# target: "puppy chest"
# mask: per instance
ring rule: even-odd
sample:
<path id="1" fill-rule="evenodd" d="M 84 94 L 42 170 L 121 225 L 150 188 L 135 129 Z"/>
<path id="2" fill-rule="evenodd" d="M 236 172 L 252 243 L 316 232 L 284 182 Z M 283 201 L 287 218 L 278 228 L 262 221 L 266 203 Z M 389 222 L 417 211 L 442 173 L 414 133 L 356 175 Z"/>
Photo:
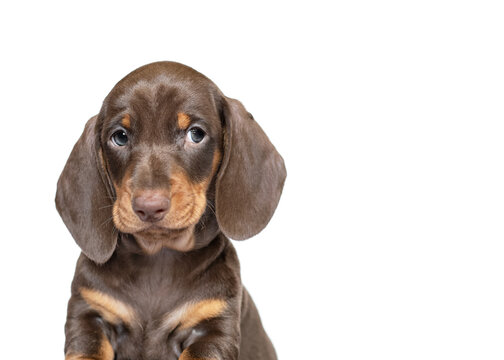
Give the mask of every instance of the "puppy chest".
<path id="1" fill-rule="evenodd" d="M 152 304 L 142 303 L 143 307 L 138 304 L 133 305 L 103 292 L 82 288 L 81 295 L 88 305 L 98 316 L 97 320 L 102 327 L 118 359 L 139 358 L 156 358 L 177 359 L 183 349 L 207 333 L 213 321 L 218 321 L 226 312 L 228 305 L 225 300 L 217 298 L 210 298 L 182 302 L 168 309 L 155 309 Z"/>

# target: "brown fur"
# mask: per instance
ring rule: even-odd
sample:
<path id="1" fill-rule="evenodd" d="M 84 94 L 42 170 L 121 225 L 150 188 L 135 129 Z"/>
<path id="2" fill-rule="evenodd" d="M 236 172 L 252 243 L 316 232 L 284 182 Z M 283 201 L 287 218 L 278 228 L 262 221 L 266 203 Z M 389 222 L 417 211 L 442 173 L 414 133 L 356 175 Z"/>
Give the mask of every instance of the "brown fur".
<path id="1" fill-rule="evenodd" d="M 189 67 L 172 62 L 161 62 L 140 67 L 121 80 L 107 96 L 98 115 L 90 119 L 70 156 L 58 182 L 56 205 L 70 232 L 82 250 L 76 269 L 65 328 L 66 336 L 65 353 L 68 360 L 92 358 L 96 360 L 127 359 L 211 359 L 276 360 L 275 352 L 263 328 L 257 311 L 248 293 L 241 283 L 237 255 L 228 238 L 245 239 L 254 236 L 266 226 L 277 206 L 286 175 L 283 160 L 257 123 L 238 101 L 225 97 L 210 80 Z M 140 199 L 164 199 L 162 216 L 158 218 L 140 217 L 136 207 Z M 189 127 L 199 126 L 206 136 L 198 144 L 187 139 Z M 121 129 L 127 133 L 127 143 L 121 146 L 111 140 L 113 134 Z"/>

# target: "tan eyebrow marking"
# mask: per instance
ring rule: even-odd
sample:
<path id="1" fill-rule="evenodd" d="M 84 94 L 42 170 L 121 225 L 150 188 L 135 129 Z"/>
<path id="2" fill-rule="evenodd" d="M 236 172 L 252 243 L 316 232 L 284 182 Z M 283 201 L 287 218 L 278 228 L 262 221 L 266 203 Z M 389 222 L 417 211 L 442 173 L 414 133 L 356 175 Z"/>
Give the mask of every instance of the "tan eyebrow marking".
<path id="1" fill-rule="evenodd" d="M 187 114 L 183 113 L 178 113 L 177 116 L 177 123 L 179 128 L 183 130 L 185 130 L 189 127 L 191 120 L 189 116 Z"/>
<path id="2" fill-rule="evenodd" d="M 131 120 L 129 114 L 125 114 L 121 121 L 121 125 L 124 127 L 129 129 L 131 125 Z"/>
<path id="3" fill-rule="evenodd" d="M 180 324 L 180 329 L 186 329 L 196 325 L 202 321 L 216 317 L 223 313 L 227 306 L 226 301 L 221 299 L 206 299 L 195 303 L 187 303 L 182 305 L 173 311 L 168 313 L 164 316 L 161 328 L 165 330 L 173 329 Z"/>
<path id="4" fill-rule="evenodd" d="M 86 288 L 80 288 L 81 295 L 88 305 L 95 310 L 108 322 L 115 324 L 122 322 L 126 324 L 131 325 L 136 318 L 135 311 L 128 305 L 106 294 L 99 291 Z"/>

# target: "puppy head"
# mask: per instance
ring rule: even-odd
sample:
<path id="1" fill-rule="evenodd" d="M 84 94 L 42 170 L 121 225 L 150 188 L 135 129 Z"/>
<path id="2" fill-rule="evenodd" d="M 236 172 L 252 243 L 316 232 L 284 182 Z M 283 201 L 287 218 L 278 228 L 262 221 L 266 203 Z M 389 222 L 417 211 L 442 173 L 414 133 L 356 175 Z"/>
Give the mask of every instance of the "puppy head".
<path id="1" fill-rule="evenodd" d="M 106 98 L 98 116 L 89 120 L 84 132 L 72 151 L 58 183 L 56 205 L 65 223 L 86 256 L 99 264 L 107 261 L 115 249 L 118 233 L 132 234 L 145 252 L 154 253 L 165 247 L 181 251 L 188 251 L 205 245 L 220 231 L 233 239 L 246 239 L 256 234 L 266 226 L 278 203 L 285 177 L 285 168 L 282 159 L 261 129 L 238 101 L 226 98 L 210 80 L 192 69 L 177 63 L 163 62 L 144 66 L 131 73 L 118 83 Z"/>

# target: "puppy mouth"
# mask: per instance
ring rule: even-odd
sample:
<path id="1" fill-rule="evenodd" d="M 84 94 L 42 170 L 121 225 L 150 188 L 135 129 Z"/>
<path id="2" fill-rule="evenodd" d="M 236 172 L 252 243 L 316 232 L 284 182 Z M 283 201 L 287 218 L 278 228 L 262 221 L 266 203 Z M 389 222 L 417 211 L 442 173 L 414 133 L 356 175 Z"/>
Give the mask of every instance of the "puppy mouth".
<path id="1" fill-rule="evenodd" d="M 190 226 L 185 227 L 181 228 L 169 228 L 155 223 L 153 224 L 148 225 L 142 229 L 138 230 L 133 233 L 134 235 L 137 234 L 149 236 L 150 235 L 156 235 L 163 236 L 161 235 L 176 236 L 182 234 L 188 230 Z"/>
<path id="2" fill-rule="evenodd" d="M 145 223 L 140 226 L 137 224 L 132 224 L 123 217 L 121 216 L 115 216 L 114 221 L 117 228 L 121 231 L 133 235 L 142 249 L 148 254 L 154 254 L 161 250 L 164 247 L 179 251 L 185 252 L 191 250 L 194 245 L 194 232 L 195 224 L 192 224 L 182 227 L 173 228 L 164 226 L 160 223 Z"/>
<path id="3" fill-rule="evenodd" d="M 144 233 L 148 233 L 159 234 L 164 233 L 168 234 L 173 233 L 183 232 L 194 225 L 198 220 L 184 214 L 184 216 L 177 216 L 169 213 L 163 218 L 158 221 L 152 222 L 146 221 L 142 221 L 135 216 L 132 211 L 126 208 L 117 201 L 115 202 L 113 208 L 113 220 L 115 225 L 120 231 L 131 234 Z"/>

